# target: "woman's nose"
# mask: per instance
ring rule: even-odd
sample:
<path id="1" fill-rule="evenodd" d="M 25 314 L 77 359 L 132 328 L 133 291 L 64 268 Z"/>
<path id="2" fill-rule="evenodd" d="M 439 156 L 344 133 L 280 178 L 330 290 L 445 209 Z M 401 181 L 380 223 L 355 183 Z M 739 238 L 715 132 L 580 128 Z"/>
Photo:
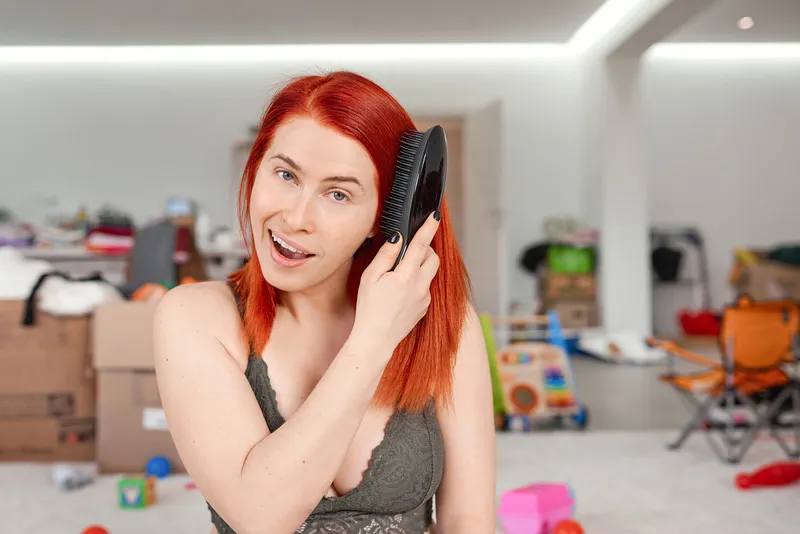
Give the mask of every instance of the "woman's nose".
<path id="1" fill-rule="evenodd" d="M 314 221 L 314 209 L 313 200 L 303 193 L 293 198 L 291 203 L 284 211 L 284 218 L 288 226 L 287 230 L 298 232 L 312 232 L 315 226 Z"/>

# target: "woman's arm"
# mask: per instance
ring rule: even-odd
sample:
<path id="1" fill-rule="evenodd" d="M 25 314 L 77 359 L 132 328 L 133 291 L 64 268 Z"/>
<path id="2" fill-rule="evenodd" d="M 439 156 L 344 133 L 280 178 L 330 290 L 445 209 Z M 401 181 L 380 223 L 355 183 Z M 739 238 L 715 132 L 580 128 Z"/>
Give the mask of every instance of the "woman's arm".
<path id="1" fill-rule="evenodd" d="M 474 308 L 470 307 L 463 332 L 454 372 L 454 389 L 451 407 L 439 410 L 439 418 L 443 433 L 445 465 L 442 483 L 436 495 L 436 534 L 492 534 L 496 533 L 495 522 L 496 490 L 495 477 L 495 436 L 492 392 L 487 352 L 479 320 Z"/>
<path id="2" fill-rule="evenodd" d="M 308 516 L 329 488 L 370 403 L 384 367 L 379 352 L 388 350 L 364 338 L 350 338 L 305 402 L 277 432 L 271 434 L 239 362 L 231 355 L 217 336 L 221 299 L 211 289 L 193 285 L 171 291 L 160 303 L 155 322 L 156 368 L 161 396 L 173 439 L 183 462 L 204 496 L 220 515 L 240 534 L 293 532 Z M 227 303 L 229 314 L 236 314 L 236 308 Z"/>

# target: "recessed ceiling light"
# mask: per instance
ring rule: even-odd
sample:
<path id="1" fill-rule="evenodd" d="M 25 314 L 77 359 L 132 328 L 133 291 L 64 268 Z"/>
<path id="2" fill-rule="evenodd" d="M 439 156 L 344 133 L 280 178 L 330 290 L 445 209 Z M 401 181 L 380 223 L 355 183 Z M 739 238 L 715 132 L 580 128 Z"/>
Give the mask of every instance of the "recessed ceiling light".
<path id="1" fill-rule="evenodd" d="M 748 16 L 739 19 L 738 23 L 738 27 L 742 30 L 747 30 L 751 29 L 754 25 L 754 22 L 752 18 Z"/>

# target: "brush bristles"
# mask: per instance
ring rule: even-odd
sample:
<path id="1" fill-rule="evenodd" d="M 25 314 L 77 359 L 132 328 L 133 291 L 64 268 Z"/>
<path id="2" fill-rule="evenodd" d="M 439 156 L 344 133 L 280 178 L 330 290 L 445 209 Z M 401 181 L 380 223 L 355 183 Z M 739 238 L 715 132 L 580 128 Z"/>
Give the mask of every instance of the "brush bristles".
<path id="1" fill-rule="evenodd" d="M 397 159 L 394 179 L 389 196 L 385 203 L 380 227 L 384 235 L 388 237 L 400 230 L 406 209 L 406 199 L 416 157 L 424 137 L 424 132 L 410 131 L 402 136 Z"/>

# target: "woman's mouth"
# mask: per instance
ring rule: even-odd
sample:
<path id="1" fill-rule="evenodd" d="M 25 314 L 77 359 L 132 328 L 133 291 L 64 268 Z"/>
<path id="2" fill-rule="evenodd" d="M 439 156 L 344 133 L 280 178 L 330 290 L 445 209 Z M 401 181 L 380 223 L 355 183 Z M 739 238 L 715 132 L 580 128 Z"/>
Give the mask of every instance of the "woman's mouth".
<path id="1" fill-rule="evenodd" d="M 304 251 L 280 236 L 275 234 L 271 231 L 268 232 L 272 243 L 272 255 L 276 262 L 285 267 L 295 267 L 301 265 L 315 255 Z"/>

